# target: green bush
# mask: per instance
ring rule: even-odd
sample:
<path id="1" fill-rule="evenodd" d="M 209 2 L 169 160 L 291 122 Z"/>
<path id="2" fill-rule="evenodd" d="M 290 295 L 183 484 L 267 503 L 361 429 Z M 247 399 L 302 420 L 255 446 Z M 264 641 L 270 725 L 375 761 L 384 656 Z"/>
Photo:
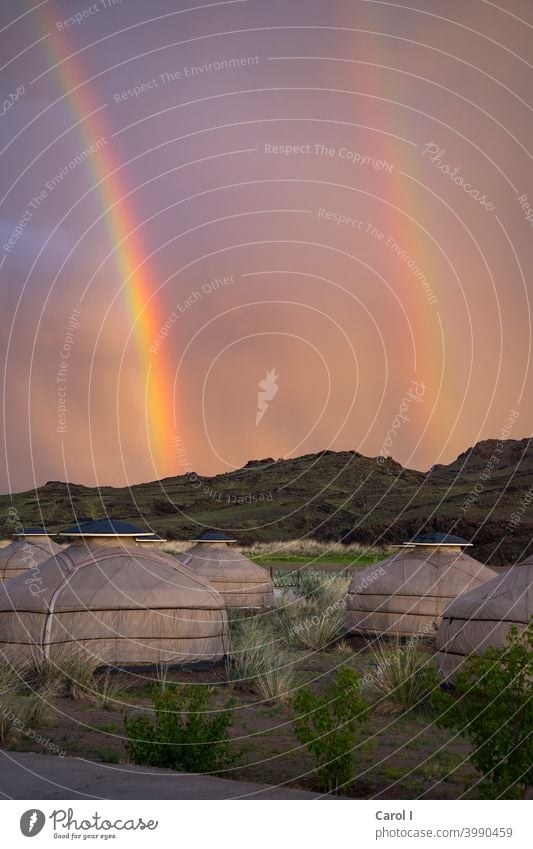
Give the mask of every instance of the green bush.
<path id="1" fill-rule="evenodd" d="M 337 792 L 345 790 L 354 778 L 355 744 L 360 726 L 367 720 L 369 712 L 368 706 L 360 695 L 360 677 L 351 667 L 343 666 L 339 671 L 335 681 L 322 696 L 313 694 L 311 690 L 307 688 L 300 690 L 293 700 L 293 707 L 296 714 L 292 721 L 294 733 L 301 744 L 305 745 L 316 760 L 316 778 L 319 789 L 324 792 Z"/>
<path id="2" fill-rule="evenodd" d="M 179 685 L 167 683 L 164 687 L 157 683 L 150 689 L 154 716 L 125 714 L 124 723 L 127 737 L 126 750 L 130 762 L 189 772 L 216 772 L 233 761 L 232 745 L 228 735 L 233 713 L 231 703 L 227 704 L 224 710 L 210 712 L 207 706 L 214 689 L 205 685 Z"/>
<path id="3" fill-rule="evenodd" d="M 482 777 L 477 784 L 483 798 L 522 798 L 533 782 L 533 624 L 520 637 L 513 628 L 504 647 L 490 648 L 482 655 L 470 654 L 457 674 L 455 683 L 456 693 L 435 693 L 432 703 L 439 712 L 438 725 L 456 730 L 470 741 L 473 747 L 470 761 Z"/>

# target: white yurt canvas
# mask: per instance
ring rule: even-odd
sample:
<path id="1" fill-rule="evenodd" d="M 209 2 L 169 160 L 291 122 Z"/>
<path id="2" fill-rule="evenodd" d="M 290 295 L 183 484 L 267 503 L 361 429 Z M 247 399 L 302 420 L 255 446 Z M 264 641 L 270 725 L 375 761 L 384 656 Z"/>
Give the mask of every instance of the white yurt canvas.
<path id="1" fill-rule="evenodd" d="M 222 595 L 228 608 L 261 609 L 271 607 L 274 599 L 273 583 L 268 571 L 254 563 L 231 547 L 237 541 L 219 533 L 205 533 L 193 540 L 194 546 L 176 557 L 178 560 L 203 578 Z"/>
<path id="2" fill-rule="evenodd" d="M 446 606 L 459 595 L 485 583 L 494 576 L 494 572 L 466 554 L 463 550 L 469 543 L 451 534 L 428 534 L 417 536 L 401 546 L 399 551 L 390 557 L 355 574 L 349 588 L 347 598 L 347 627 L 349 632 L 392 637 L 419 635 L 431 636 L 435 634 Z"/>
<path id="3" fill-rule="evenodd" d="M 462 663 L 466 655 L 473 653 L 483 654 L 489 646 L 498 647 L 505 645 L 510 628 L 515 627 L 519 633 L 525 629 L 533 617 L 533 557 L 530 557 L 479 587 L 459 597 L 450 603 L 444 612 L 437 636 L 438 668 L 445 677 L 452 677 Z"/>
<path id="4" fill-rule="evenodd" d="M 0 581 L 7 581 L 31 570 L 36 568 L 42 562 L 46 560 L 55 553 L 60 551 L 61 547 L 54 542 L 44 528 L 36 527 L 30 527 L 19 531 L 13 534 L 13 542 L 0 550 Z"/>
<path id="5" fill-rule="evenodd" d="M 101 520 L 70 528 L 61 535 L 73 543 L 41 565 L 41 584 L 33 590 L 24 583 L 24 575 L 0 586 L 0 650 L 9 661 L 40 649 L 49 656 L 67 646 L 74 646 L 99 658 L 103 665 L 132 666 L 147 664 L 184 664 L 221 659 L 226 652 L 228 643 L 227 615 L 222 597 L 201 578 L 172 558 L 152 548 L 142 547 L 135 540 L 143 530 L 115 520 Z"/>

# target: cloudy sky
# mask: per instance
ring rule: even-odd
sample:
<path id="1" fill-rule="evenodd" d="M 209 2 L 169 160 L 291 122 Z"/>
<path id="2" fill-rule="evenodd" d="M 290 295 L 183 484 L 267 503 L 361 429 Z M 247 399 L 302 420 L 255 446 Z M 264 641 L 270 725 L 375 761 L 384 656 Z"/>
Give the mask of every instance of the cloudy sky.
<path id="1" fill-rule="evenodd" d="M 482 438 L 500 438 L 511 415 L 513 439 L 531 435 L 533 420 L 530 364 L 533 239 L 532 112 L 533 10 L 528 0 L 396 3 L 392 0 L 232 0 L 225 2 L 13 0 L 0 8 L 2 75 L 0 190 L 1 351 L 4 364 L 2 492 L 60 479 L 89 484 L 133 483 L 193 471 L 206 474 L 237 468 L 253 458 L 298 456 L 328 448 L 391 456 L 419 470 L 450 460 Z"/>

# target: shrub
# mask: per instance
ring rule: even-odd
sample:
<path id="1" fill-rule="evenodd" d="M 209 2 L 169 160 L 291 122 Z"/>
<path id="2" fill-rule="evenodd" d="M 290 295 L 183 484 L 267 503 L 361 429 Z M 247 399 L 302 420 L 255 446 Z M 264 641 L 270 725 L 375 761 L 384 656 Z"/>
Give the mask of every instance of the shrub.
<path id="1" fill-rule="evenodd" d="M 456 730 L 474 746 L 469 759 L 481 776 L 478 785 L 483 798 L 519 798 L 525 796 L 528 787 L 533 785 L 533 624 L 528 628 L 520 637 L 514 628 L 509 633 L 506 645 L 500 648 L 491 647 L 482 655 L 470 654 L 457 674 L 455 684 L 456 694 L 438 692 L 433 699 L 433 704 L 439 711 L 438 725 Z"/>
<path id="2" fill-rule="evenodd" d="M 430 655 L 420 652 L 416 640 L 412 639 L 402 645 L 399 641 L 391 644 L 382 643 L 371 649 L 369 657 L 373 667 L 364 675 L 364 692 L 375 705 L 382 710 L 398 710 L 405 711 L 419 706 L 426 701 L 438 685 L 438 678 Z"/>
<path id="3" fill-rule="evenodd" d="M 324 792 L 338 792 L 344 790 L 353 780 L 355 756 L 354 747 L 359 728 L 368 718 L 368 706 L 360 696 L 360 678 L 354 670 L 344 665 L 339 671 L 335 681 L 328 689 L 324 696 L 316 695 L 308 688 L 300 690 L 293 701 L 293 708 L 296 714 L 292 722 L 295 735 L 301 744 L 305 745 L 315 758 L 317 764 L 316 777 L 319 789 Z"/>
<path id="4" fill-rule="evenodd" d="M 270 627 L 256 617 L 230 620 L 231 649 L 226 661 L 228 679 L 234 683 L 239 689 L 254 693 L 266 701 L 288 702 L 293 685 L 294 671 L 287 653 L 279 649 L 279 642 Z"/>
<path id="5" fill-rule="evenodd" d="M 124 724 L 127 737 L 126 752 L 131 762 L 189 772 L 217 772 L 233 760 L 232 748 L 228 733 L 233 713 L 231 703 L 227 704 L 224 710 L 212 713 L 206 709 L 214 688 L 205 685 L 181 685 L 168 683 L 164 688 L 158 684 L 152 685 L 151 694 L 154 716 L 143 714 L 131 715 L 125 713 Z"/>

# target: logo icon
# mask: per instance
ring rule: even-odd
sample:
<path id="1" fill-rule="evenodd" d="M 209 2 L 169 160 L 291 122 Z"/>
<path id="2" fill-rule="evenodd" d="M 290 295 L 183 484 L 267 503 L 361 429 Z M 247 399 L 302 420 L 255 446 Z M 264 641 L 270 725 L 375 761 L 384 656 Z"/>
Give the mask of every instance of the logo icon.
<path id="1" fill-rule="evenodd" d="M 33 837 L 40 833 L 45 824 L 46 818 L 44 813 L 37 809 L 30 809 L 23 813 L 20 819 L 20 829 L 23 835 L 27 837 Z"/>
<path id="2" fill-rule="evenodd" d="M 277 393 L 279 388 L 276 382 L 279 376 L 274 369 L 266 372 L 266 378 L 259 381 L 259 385 L 260 391 L 258 392 L 257 401 L 256 426 L 258 426 L 266 412 L 270 403 Z"/>

